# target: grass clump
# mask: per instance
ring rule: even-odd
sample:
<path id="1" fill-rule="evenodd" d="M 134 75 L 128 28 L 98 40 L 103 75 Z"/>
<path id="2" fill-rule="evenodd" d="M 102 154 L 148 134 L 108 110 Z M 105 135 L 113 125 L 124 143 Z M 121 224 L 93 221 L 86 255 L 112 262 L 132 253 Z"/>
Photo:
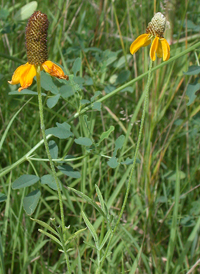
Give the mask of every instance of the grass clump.
<path id="1" fill-rule="evenodd" d="M 0 146 L 1 154 L 0 225 L 0 273 L 171 273 L 199 273 L 199 239 L 198 235 L 200 223 L 199 208 L 199 127 L 200 123 L 198 93 L 199 56 L 198 51 L 200 44 L 198 40 L 199 8 L 197 0 L 182 6 L 178 2 L 172 5 L 165 1 L 156 1 L 155 7 L 147 1 L 141 5 L 129 0 L 123 1 L 60 1 L 56 3 L 42 2 L 30 2 L 12 3 L 8 1 L 2 4 L 0 12 L 1 32 L 0 51 L 1 119 L 2 123 Z M 27 21 L 35 9 L 47 14 L 50 23 L 48 33 L 48 58 L 60 66 L 69 77 L 69 81 L 54 78 L 42 71 L 41 82 L 45 132 L 58 183 L 53 178 L 40 129 L 36 80 L 28 89 L 17 92 L 17 86 L 12 86 L 7 83 L 18 66 L 26 63 L 25 32 Z M 170 58 L 164 62 L 157 58 L 149 71 L 149 46 L 141 49 L 132 56 L 129 51 L 130 44 L 145 30 L 155 11 L 161 11 L 170 22 L 171 26 L 165 33 L 165 37 L 170 43 Z M 64 209 L 64 227 L 60 212 L 60 199 Z M 61 196 L 58 195 L 58 184 L 61 189 Z M 146 107 L 142 106 L 146 97 Z"/>

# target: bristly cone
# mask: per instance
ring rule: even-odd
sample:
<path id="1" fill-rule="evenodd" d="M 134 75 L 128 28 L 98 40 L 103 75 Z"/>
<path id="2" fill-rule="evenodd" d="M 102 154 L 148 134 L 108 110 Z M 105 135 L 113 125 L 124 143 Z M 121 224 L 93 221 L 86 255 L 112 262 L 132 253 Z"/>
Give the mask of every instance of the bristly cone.
<path id="1" fill-rule="evenodd" d="M 47 34 L 49 22 L 47 18 L 47 15 L 40 12 L 41 11 L 35 11 L 29 19 L 26 28 L 26 46 L 28 63 L 36 66 L 39 65 L 43 64 L 48 58 L 47 45 Z"/>
<path id="2" fill-rule="evenodd" d="M 166 26 L 166 22 L 167 24 L 165 16 L 160 12 L 157 12 L 152 19 L 151 22 L 150 21 L 146 30 L 146 33 L 153 35 L 154 37 L 158 36 L 159 38 L 163 38 L 163 36 Z"/>

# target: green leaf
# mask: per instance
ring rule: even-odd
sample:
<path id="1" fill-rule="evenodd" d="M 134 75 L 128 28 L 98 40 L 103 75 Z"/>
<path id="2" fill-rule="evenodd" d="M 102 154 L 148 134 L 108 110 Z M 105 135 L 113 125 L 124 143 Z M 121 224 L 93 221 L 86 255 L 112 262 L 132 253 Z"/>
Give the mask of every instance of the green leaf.
<path id="1" fill-rule="evenodd" d="M 56 167 L 64 174 L 70 177 L 75 178 L 80 178 L 81 176 L 80 172 L 78 171 L 74 171 L 74 170 L 71 166 L 67 165 L 64 165 Z"/>
<path id="2" fill-rule="evenodd" d="M 122 164 L 129 165 L 133 163 L 134 158 L 130 159 L 129 157 L 124 161 L 120 163 Z"/>
<path id="3" fill-rule="evenodd" d="M 81 102 L 82 105 L 90 103 L 90 101 L 86 99 L 82 99 Z"/>
<path id="4" fill-rule="evenodd" d="M 52 97 L 48 98 L 47 103 L 48 108 L 50 108 L 50 109 L 54 107 L 57 103 L 60 97 L 60 94 L 58 94 Z"/>
<path id="5" fill-rule="evenodd" d="M 101 134 L 100 139 L 98 143 L 99 145 L 104 139 L 108 138 L 108 137 L 113 130 L 114 132 L 115 127 L 114 126 L 110 126 L 110 129 L 108 131 L 104 132 Z"/>
<path id="6" fill-rule="evenodd" d="M 115 87 L 110 85 L 107 86 L 106 85 L 104 89 L 106 94 L 110 93 L 115 90 Z"/>
<path id="7" fill-rule="evenodd" d="M 1 7 L 0 14 L 0 20 L 4 20 L 4 22 L 7 18 L 9 14 L 9 11 L 6 9 L 2 9 Z"/>
<path id="8" fill-rule="evenodd" d="M 103 248 L 105 244 L 108 240 L 111 234 L 111 232 L 109 229 L 103 239 L 99 248 L 99 250 L 103 250 L 101 249 Z"/>
<path id="9" fill-rule="evenodd" d="M 156 203 L 167 203 L 168 199 L 167 201 L 167 197 L 163 196 L 158 196 L 160 197 L 156 198 Z"/>
<path id="10" fill-rule="evenodd" d="M 49 143 L 48 142 L 50 152 L 52 159 L 57 159 L 58 157 L 58 147 L 55 141 L 54 140 L 50 140 Z"/>
<path id="11" fill-rule="evenodd" d="M 189 102 L 187 104 L 188 106 L 192 104 L 197 96 L 196 95 L 195 93 L 200 89 L 200 83 L 195 83 L 197 84 L 189 84 L 187 88 L 186 94 L 189 98 Z"/>
<path id="12" fill-rule="evenodd" d="M 127 87 L 123 89 L 122 88 L 121 92 L 125 92 L 126 91 L 132 93 L 133 93 L 134 89 L 133 87 Z"/>
<path id="13" fill-rule="evenodd" d="M 77 72 L 79 72 L 81 68 L 81 58 L 77 58 L 74 63 L 72 69 L 73 72 L 76 77 Z"/>
<path id="14" fill-rule="evenodd" d="M 79 91 L 83 89 L 83 85 L 85 81 L 82 77 L 78 76 L 74 76 L 73 79 L 73 81 L 71 81 L 72 86 L 75 91 Z"/>
<path id="15" fill-rule="evenodd" d="M 200 199 L 198 199 L 198 200 L 191 203 L 191 208 L 189 213 L 191 214 L 189 215 L 194 215 L 199 216 L 200 214 Z"/>
<path id="16" fill-rule="evenodd" d="M 196 75 L 200 73 L 200 66 L 190 66 L 187 72 L 185 72 L 182 74 L 189 75 Z"/>
<path id="17" fill-rule="evenodd" d="M 28 89 L 25 89 L 20 92 L 18 90 L 7 93 L 10 95 L 21 95 L 19 96 L 26 95 L 37 95 L 38 97 L 38 93 Z M 42 93 L 42 96 L 46 96 L 46 94 L 44 93 Z"/>
<path id="18" fill-rule="evenodd" d="M 37 4 L 38 5 L 36 1 L 33 1 L 25 5 L 20 9 L 17 12 L 14 16 L 14 20 L 19 21 L 28 19 L 34 12 L 37 8 Z"/>
<path id="19" fill-rule="evenodd" d="M 183 27 L 188 29 L 192 29 L 196 28 L 196 26 L 191 20 L 187 20 L 187 23 L 186 20 L 184 20 Z"/>
<path id="20" fill-rule="evenodd" d="M 85 85 L 93 85 L 93 79 L 91 77 L 87 77 L 85 80 Z"/>
<path id="21" fill-rule="evenodd" d="M 194 218 L 190 216 L 186 216 L 182 218 L 181 217 L 180 224 L 186 227 L 193 227 L 195 224 Z"/>
<path id="22" fill-rule="evenodd" d="M 7 196 L 5 194 L 1 193 L 0 194 L 0 202 L 4 202 L 7 198 Z"/>
<path id="23" fill-rule="evenodd" d="M 82 215 L 84 220 L 86 224 L 86 225 L 90 231 L 91 234 L 96 244 L 96 245 L 98 249 L 98 237 L 94 228 L 93 225 L 92 225 L 84 212 L 85 211 L 82 211 Z"/>
<path id="24" fill-rule="evenodd" d="M 113 56 L 109 57 L 106 61 L 106 66 L 108 66 L 114 62 L 115 60 L 116 62 L 117 56 Z"/>
<path id="25" fill-rule="evenodd" d="M 45 131 L 46 135 L 51 134 L 60 139 L 65 139 L 71 136 L 73 136 L 73 134 L 70 130 L 71 126 L 65 122 L 61 124 L 60 123 L 56 123 L 57 127 L 50 128 Z"/>
<path id="26" fill-rule="evenodd" d="M 57 87 L 54 83 L 51 76 L 43 71 L 41 73 L 41 86 L 44 90 L 49 91 L 54 94 L 57 95 L 59 92 Z"/>
<path id="27" fill-rule="evenodd" d="M 63 99 L 66 99 L 73 95 L 74 95 L 74 90 L 72 86 L 71 87 L 70 83 L 67 82 L 66 85 L 64 85 L 61 87 L 59 92 Z"/>
<path id="28" fill-rule="evenodd" d="M 134 158 L 130 159 L 129 157 L 124 161 L 120 163 L 122 164 L 129 165 L 133 163 Z M 136 163 L 141 163 L 141 162 L 137 157 L 136 159 Z"/>
<path id="29" fill-rule="evenodd" d="M 59 190 L 57 189 L 57 185 L 55 181 L 55 180 L 52 175 L 48 174 L 41 177 L 41 184 L 47 184 L 50 188 L 54 190 Z M 59 182 L 60 187 L 61 187 L 61 183 Z"/>
<path id="30" fill-rule="evenodd" d="M 52 240 L 57 243 L 62 247 L 62 243 L 59 241 L 60 240 L 56 238 L 56 237 L 49 233 L 41 229 L 38 229 L 39 233 L 40 232 Z"/>
<path id="31" fill-rule="evenodd" d="M 33 185 L 38 182 L 40 178 L 38 176 L 34 175 L 23 175 L 21 176 L 13 182 L 12 188 L 15 189 L 19 189 Z"/>
<path id="32" fill-rule="evenodd" d="M 125 66 L 126 61 L 126 59 L 128 63 L 129 59 L 133 58 L 132 57 L 132 55 L 128 54 L 127 54 L 125 59 L 125 56 L 122 56 L 115 65 L 116 68 L 121 68 Z"/>
<path id="33" fill-rule="evenodd" d="M 48 224 L 40 220 L 35 219 L 31 218 L 30 219 L 34 221 L 43 227 L 50 231 L 54 234 L 59 237 L 59 234 Z"/>
<path id="34" fill-rule="evenodd" d="M 115 142 L 115 149 L 113 155 L 115 157 L 117 153 L 117 150 L 122 148 L 125 138 L 124 134 L 123 136 L 122 134 L 121 136 L 119 136 Z"/>
<path id="35" fill-rule="evenodd" d="M 30 193 L 24 198 L 23 202 L 23 206 L 25 210 L 28 215 L 32 215 L 35 210 L 37 205 L 39 201 L 40 195 L 41 197 L 41 193 L 38 189 L 36 190 L 35 190 Z"/>
<path id="36" fill-rule="evenodd" d="M 101 91 L 96 91 L 94 95 L 94 96 L 91 97 L 91 102 L 93 102 L 98 96 L 102 94 Z"/>
<path id="37" fill-rule="evenodd" d="M 94 102 L 92 106 L 92 109 L 96 110 L 101 111 L 101 102 Z"/>
<path id="38" fill-rule="evenodd" d="M 89 138 L 85 137 L 81 137 L 79 138 L 74 140 L 76 144 L 87 146 L 91 146 L 92 144 L 92 140 Z"/>
<path id="39" fill-rule="evenodd" d="M 72 191 L 77 195 L 84 199 L 85 200 L 95 208 L 105 219 L 106 217 L 106 216 L 102 209 L 97 205 L 95 201 L 94 201 L 86 195 L 79 191 L 73 188 L 68 187 L 68 189 Z"/>
<path id="40" fill-rule="evenodd" d="M 64 244 L 66 244 L 73 240 L 77 237 L 80 235 L 78 234 L 80 234 L 86 230 L 88 228 L 83 228 L 85 229 L 81 229 L 77 231 L 68 238 L 66 243 Z"/>
<path id="41" fill-rule="evenodd" d="M 115 83 L 116 85 L 125 83 L 129 78 L 131 73 L 130 72 L 129 70 L 124 70 L 120 72 L 117 78 Z"/>
<path id="42" fill-rule="evenodd" d="M 186 177 L 185 173 L 179 170 L 180 171 L 175 172 L 177 171 L 169 171 L 165 174 L 164 175 L 163 177 L 168 180 L 171 181 L 176 181 L 177 177 L 177 173 L 180 181 L 180 179 L 184 179 Z"/>
<path id="43" fill-rule="evenodd" d="M 100 204 L 101 204 L 101 207 L 103 211 L 105 214 L 106 216 L 105 207 L 105 203 L 103 199 L 103 197 L 99 188 L 96 184 L 95 186 L 96 190 Z"/>
<path id="44" fill-rule="evenodd" d="M 112 159 L 111 157 L 107 163 L 111 168 L 116 168 L 117 167 L 119 163 L 117 162 L 117 158 L 116 157 L 112 157 Z"/>

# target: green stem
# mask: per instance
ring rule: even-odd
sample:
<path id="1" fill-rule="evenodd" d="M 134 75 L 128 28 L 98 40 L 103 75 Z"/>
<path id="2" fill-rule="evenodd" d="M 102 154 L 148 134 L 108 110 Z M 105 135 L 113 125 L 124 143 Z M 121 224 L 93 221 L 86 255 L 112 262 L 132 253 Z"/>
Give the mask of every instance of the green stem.
<path id="1" fill-rule="evenodd" d="M 112 234 L 110 238 L 105 252 L 99 269 L 97 270 L 97 274 L 100 274 L 102 266 L 103 266 L 104 262 L 111 244 L 112 239 L 120 222 L 120 221 L 126 205 L 130 189 L 132 179 L 135 168 L 137 156 L 138 153 L 141 140 L 143 127 L 144 123 L 146 109 L 147 107 L 149 90 L 151 74 L 152 70 L 152 60 L 150 60 L 150 62 L 148 74 L 147 86 L 146 86 L 144 102 L 142 115 L 140 129 L 135 152 L 132 166 L 129 178 L 125 196 L 121 210 L 118 218 L 114 228 Z"/>
<path id="2" fill-rule="evenodd" d="M 28 160 L 31 156 L 31 154 L 35 152 L 44 142 L 42 139 L 37 145 L 36 145 L 28 152 L 21 158 L 13 164 L 2 170 L 2 172 L 0 174 L 0 178 L 4 176 L 11 171 L 17 167 L 24 162 Z M 50 134 L 46 137 L 47 141 L 52 135 Z"/>
<path id="3" fill-rule="evenodd" d="M 94 104 L 94 102 L 103 102 L 114 96 L 116 94 L 127 87 L 132 85 L 136 82 L 144 78 L 148 73 L 148 71 L 145 72 L 132 80 L 117 88 L 111 92 L 102 97 L 102 98 L 95 100 L 87 106 L 82 109 L 81 110 L 80 112 L 76 112 L 73 116 L 68 119 L 68 122 L 72 121 L 75 118 L 83 114 L 90 109 L 92 104 Z M 174 56 L 172 57 L 170 57 L 170 59 L 164 62 L 162 62 L 158 65 L 153 67 L 152 69 L 152 73 L 153 72 L 161 68 L 162 67 L 167 65 L 188 53 L 200 47 L 200 42 L 198 42 L 187 49 L 182 51 Z"/>
<path id="4" fill-rule="evenodd" d="M 44 122 L 43 107 L 42 100 L 41 87 L 40 70 L 40 66 L 37 66 L 36 69 L 37 88 L 38 96 L 39 109 L 40 119 L 41 129 L 45 147 L 46 151 L 50 163 L 51 171 L 52 169 L 52 174 L 56 183 L 57 187 L 59 201 L 61 220 L 61 224 L 64 242 L 66 241 L 65 229 L 64 214 L 62 196 L 58 178 L 56 174 L 56 171 L 52 159 L 47 141 L 46 135 L 45 132 L 45 126 Z M 70 265 L 68 256 L 66 252 L 65 251 L 65 256 L 68 269 L 69 273 L 71 273 Z"/>

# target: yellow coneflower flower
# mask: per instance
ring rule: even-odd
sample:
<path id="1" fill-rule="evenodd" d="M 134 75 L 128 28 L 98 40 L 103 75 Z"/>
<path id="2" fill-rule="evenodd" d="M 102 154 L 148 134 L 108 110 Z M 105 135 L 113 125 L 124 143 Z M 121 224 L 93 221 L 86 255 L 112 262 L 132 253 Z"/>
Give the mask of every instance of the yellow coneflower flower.
<path id="1" fill-rule="evenodd" d="M 68 80 L 68 76 L 64 74 L 63 70 L 59 66 L 48 60 L 47 45 L 47 32 L 49 23 L 46 14 L 41 13 L 40 11 L 35 11 L 29 19 L 26 29 L 26 46 L 27 56 L 28 62 L 25 64 L 18 67 L 15 71 L 12 77 L 12 80 L 7 82 L 13 85 L 19 84 L 22 86 L 17 90 L 20 91 L 27 88 L 32 84 L 34 76 L 36 76 L 36 69 L 38 65 L 42 71 L 43 69 L 47 72 L 52 76 L 62 79 Z"/>
<path id="2" fill-rule="evenodd" d="M 141 35 L 131 44 L 130 49 L 131 54 L 133 54 L 137 52 L 141 47 L 144 47 L 148 45 L 152 42 L 150 50 L 150 57 L 154 62 L 156 58 L 156 54 L 159 58 L 163 58 L 163 61 L 167 61 L 169 59 L 170 55 L 170 47 L 167 41 L 163 36 L 166 26 L 166 19 L 164 15 L 160 12 L 159 12 L 154 15 L 146 30 L 146 33 Z"/>

